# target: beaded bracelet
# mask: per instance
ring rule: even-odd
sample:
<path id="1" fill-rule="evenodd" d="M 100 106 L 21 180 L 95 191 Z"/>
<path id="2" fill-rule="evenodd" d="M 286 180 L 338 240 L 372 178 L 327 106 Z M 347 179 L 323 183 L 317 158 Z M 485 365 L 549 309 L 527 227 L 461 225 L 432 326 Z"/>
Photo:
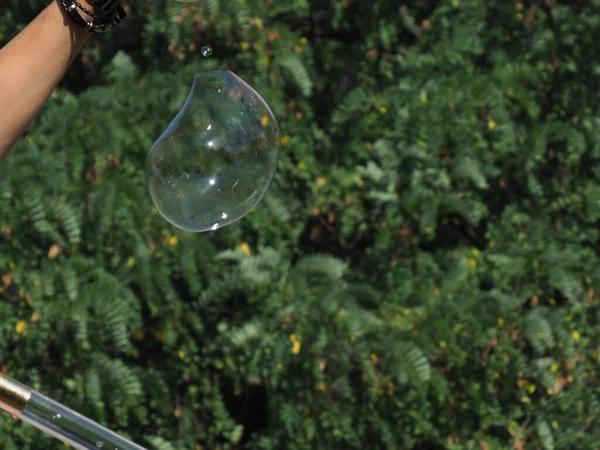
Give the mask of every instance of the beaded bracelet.
<path id="1" fill-rule="evenodd" d="M 86 8 L 76 0 L 61 0 L 62 6 L 75 23 L 89 32 L 100 33 L 111 30 L 115 25 L 120 23 L 127 16 L 119 0 L 92 0 L 92 4 L 100 13 L 96 14 Z M 86 21 L 79 12 L 81 11 L 92 19 Z"/>

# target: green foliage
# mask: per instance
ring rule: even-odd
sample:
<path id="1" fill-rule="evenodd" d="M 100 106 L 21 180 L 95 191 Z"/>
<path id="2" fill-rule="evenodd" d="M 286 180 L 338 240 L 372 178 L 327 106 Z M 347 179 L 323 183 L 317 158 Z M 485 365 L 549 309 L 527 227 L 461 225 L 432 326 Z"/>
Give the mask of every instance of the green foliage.
<path id="1" fill-rule="evenodd" d="M 329 1 L 211 0 L 194 4 L 133 0 L 127 24 L 89 44 L 41 115 L 0 166 L 0 369 L 152 449 L 443 449 L 598 449 L 600 408 L 598 376 L 600 361 L 598 220 L 600 216 L 600 114 L 596 42 L 600 36 L 599 2 L 484 2 L 476 0 L 412 1 Z M 184 102 L 194 74 L 219 68 L 233 70 L 263 95 L 280 121 L 283 136 L 279 169 L 265 200 L 243 220 L 213 233 L 197 235 L 174 230 L 154 212 L 144 187 L 145 154 Z M 58 449 L 63 445 L 6 417 L 0 417 L 0 450 Z M 12 1 L 0 11 L 0 41 L 5 42 L 25 25 L 46 1 Z M 200 57 L 203 45 L 213 46 L 213 57 Z"/>

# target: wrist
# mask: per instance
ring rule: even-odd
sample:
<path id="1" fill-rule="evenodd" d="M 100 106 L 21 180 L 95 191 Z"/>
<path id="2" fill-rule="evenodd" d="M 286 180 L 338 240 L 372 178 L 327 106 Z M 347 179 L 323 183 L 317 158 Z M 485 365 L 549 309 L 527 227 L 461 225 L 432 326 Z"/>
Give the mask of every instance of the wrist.
<path id="1" fill-rule="evenodd" d="M 110 30 L 117 24 L 121 23 L 126 16 L 126 14 L 119 0 L 57 0 L 70 18 L 79 27 L 89 32 L 101 33 Z"/>

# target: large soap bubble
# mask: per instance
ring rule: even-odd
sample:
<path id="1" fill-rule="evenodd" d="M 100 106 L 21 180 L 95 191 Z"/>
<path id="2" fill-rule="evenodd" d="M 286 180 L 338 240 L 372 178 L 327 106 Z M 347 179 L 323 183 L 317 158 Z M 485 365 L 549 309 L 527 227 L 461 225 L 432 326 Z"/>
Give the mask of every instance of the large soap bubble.
<path id="1" fill-rule="evenodd" d="M 150 195 L 159 213 L 170 223 L 183 230 L 198 232 L 213 230 L 236 221 L 247 214 L 262 199 L 272 180 L 277 165 L 280 136 L 278 124 L 268 105 L 255 90 L 230 71 L 215 71 L 196 76 L 190 93 L 182 109 L 150 150 L 146 162 L 146 177 Z"/>

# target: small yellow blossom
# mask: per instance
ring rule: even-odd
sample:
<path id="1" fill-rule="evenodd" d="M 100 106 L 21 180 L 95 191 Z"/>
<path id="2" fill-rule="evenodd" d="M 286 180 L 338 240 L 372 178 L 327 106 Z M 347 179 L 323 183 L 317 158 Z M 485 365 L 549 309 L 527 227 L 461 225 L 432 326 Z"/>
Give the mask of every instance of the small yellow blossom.
<path id="1" fill-rule="evenodd" d="M 477 248 L 473 248 L 472 251 L 473 256 L 477 258 L 478 257 L 480 256 L 480 252 Z"/>
<path id="2" fill-rule="evenodd" d="M 531 394 L 535 393 L 536 389 L 536 386 L 533 384 L 531 383 L 527 385 L 527 390 L 529 394 Z"/>
<path id="3" fill-rule="evenodd" d="M 327 179 L 323 177 L 319 177 L 318 179 L 317 177 L 317 184 L 316 182 L 317 188 L 320 188 L 326 185 L 327 183 Z"/>
<path id="4" fill-rule="evenodd" d="M 500 373 L 496 372 L 494 374 L 494 378 L 497 379 L 499 379 L 501 377 Z"/>
<path id="5" fill-rule="evenodd" d="M 283 144 L 287 144 L 289 141 L 289 137 L 287 136 L 283 136 L 281 139 L 281 143 Z"/>
<path id="6" fill-rule="evenodd" d="M 269 116 L 265 114 L 261 118 L 261 124 L 266 127 L 270 122 L 270 120 Z"/>
<path id="7" fill-rule="evenodd" d="M 252 253 L 250 246 L 245 242 L 242 242 L 239 247 L 239 250 L 243 252 L 243 253 L 247 255 L 251 255 Z"/>
<path id="8" fill-rule="evenodd" d="M 378 354 L 372 353 L 370 356 L 371 359 L 374 364 L 377 364 L 379 360 L 378 356 L 376 355 Z"/>
<path id="9" fill-rule="evenodd" d="M 497 321 L 498 325 L 499 326 L 503 326 L 504 324 L 504 319 L 501 317 L 499 317 Z"/>
<path id="10" fill-rule="evenodd" d="M 184 359 L 186 355 L 184 351 L 183 350 L 179 350 L 178 355 L 180 359 Z"/>
<path id="11" fill-rule="evenodd" d="M 521 13 L 517 13 L 516 16 L 517 20 L 519 20 L 519 21 L 523 19 L 523 14 Z"/>
<path id="12" fill-rule="evenodd" d="M 586 285 L 587 283 L 588 285 L 591 284 L 592 281 L 590 277 L 589 276 L 585 278 Z"/>
<path id="13" fill-rule="evenodd" d="M 244 41 L 244 42 L 241 43 L 241 46 L 243 50 L 248 50 L 250 48 L 250 44 L 249 43 Z"/>
<path id="14" fill-rule="evenodd" d="M 292 349 L 292 353 L 295 355 L 296 355 L 300 352 L 301 348 L 301 343 L 298 341 L 297 341 L 293 343 Z"/>
<path id="15" fill-rule="evenodd" d="M 277 367 L 279 370 L 283 370 L 284 366 L 283 364 L 279 363 L 278 365 L 277 363 Z"/>
<path id="16" fill-rule="evenodd" d="M 517 384 L 519 388 L 523 388 L 527 385 L 527 381 L 522 379 L 519 379 L 517 382 Z"/>
<path id="17" fill-rule="evenodd" d="M 21 320 L 21 321 L 18 322 L 15 328 L 16 332 L 20 334 L 23 334 L 25 331 L 27 327 L 27 323 L 26 322 Z"/>
<path id="18" fill-rule="evenodd" d="M 300 43 L 303 45 L 306 45 L 308 42 L 307 38 L 303 37 L 300 39 Z"/>
<path id="19" fill-rule="evenodd" d="M 379 110 L 381 114 L 387 114 L 388 110 L 386 107 L 381 107 Z"/>
<path id="20" fill-rule="evenodd" d="M 131 267 L 131 266 L 135 265 L 135 263 L 136 261 L 134 257 L 130 257 L 128 260 L 127 265 Z"/>
<path id="21" fill-rule="evenodd" d="M 301 342 L 300 342 L 295 334 L 291 334 L 293 335 L 290 335 L 290 340 L 292 343 L 292 353 L 295 355 L 299 353 L 301 349 Z"/>
<path id="22" fill-rule="evenodd" d="M 551 366 L 551 372 L 555 373 L 557 372 L 559 367 L 558 364 L 554 363 Z"/>
<path id="23" fill-rule="evenodd" d="M 477 266 L 477 261 L 475 259 L 471 258 L 468 259 L 468 264 L 470 268 L 475 269 Z"/>
<path id="24" fill-rule="evenodd" d="M 176 246 L 178 243 L 178 238 L 177 236 L 173 236 L 168 239 L 169 246 L 170 245 L 172 247 Z"/>
<path id="25" fill-rule="evenodd" d="M 524 403 L 528 404 L 532 402 L 531 401 L 529 397 L 525 396 L 521 398 L 521 402 Z"/>
<path id="26" fill-rule="evenodd" d="M 298 169 L 302 170 L 306 169 L 306 165 L 303 161 L 299 162 L 297 166 L 298 168 Z"/>
<path id="27" fill-rule="evenodd" d="M 492 130 L 496 128 L 496 124 L 495 121 L 491 120 L 489 120 L 488 123 L 488 127 L 491 131 Z"/>
<path id="28" fill-rule="evenodd" d="M 572 332 L 571 335 L 574 340 L 579 340 L 581 337 L 581 335 L 579 331 L 576 330 Z"/>

